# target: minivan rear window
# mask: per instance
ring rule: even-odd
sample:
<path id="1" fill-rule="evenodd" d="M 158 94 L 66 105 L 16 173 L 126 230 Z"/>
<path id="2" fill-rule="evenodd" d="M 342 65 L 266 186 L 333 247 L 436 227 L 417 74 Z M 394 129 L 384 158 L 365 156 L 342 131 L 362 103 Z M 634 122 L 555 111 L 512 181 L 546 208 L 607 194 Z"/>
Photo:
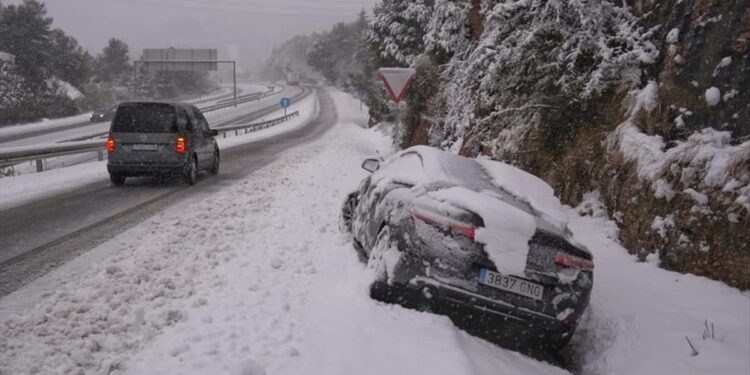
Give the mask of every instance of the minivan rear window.
<path id="1" fill-rule="evenodd" d="M 160 103 L 136 103 L 134 104 L 122 105 L 117 110 L 113 123 L 112 132 L 160 133 L 172 133 L 177 131 L 176 111 L 172 105 Z"/>

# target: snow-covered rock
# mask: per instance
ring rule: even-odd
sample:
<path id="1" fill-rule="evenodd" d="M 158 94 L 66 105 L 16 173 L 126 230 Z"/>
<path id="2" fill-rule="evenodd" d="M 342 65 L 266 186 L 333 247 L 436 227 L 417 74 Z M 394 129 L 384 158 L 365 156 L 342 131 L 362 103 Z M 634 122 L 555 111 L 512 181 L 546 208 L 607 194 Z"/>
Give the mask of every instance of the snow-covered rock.
<path id="1" fill-rule="evenodd" d="M 666 37 L 666 42 L 672 44 L 676 44 L 679 40 L 680 31 L 679 28 L 672 28 L 668 33 Z"/>
<path id="2" fill-rule="evenodd" d="M 705 95 L 706 104 L 709 106 L 714 106 L 718 104 L 721 100 L 721 92 L 719 88 L 715 87 L 711 87 L 706 90 Z"/>

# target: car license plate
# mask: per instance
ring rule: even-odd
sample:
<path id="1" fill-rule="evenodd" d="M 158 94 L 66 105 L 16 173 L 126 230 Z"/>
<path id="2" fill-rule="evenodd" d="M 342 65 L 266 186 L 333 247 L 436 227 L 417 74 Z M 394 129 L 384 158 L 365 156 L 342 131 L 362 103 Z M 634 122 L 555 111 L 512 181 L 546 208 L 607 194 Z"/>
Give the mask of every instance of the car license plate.
<path id="1" fill-rule="evenodd" d="M 543 295 L 544 286 L 511 276 L 506 276 L 496 272 L 484 268 L 480 269 L 479 278 L 479 283 L 537 300 L 541 300 Z"/>
<path id="2" fill-rule="evenodd" d="M 157 150 L 157 145 L 155 144 L 134 144 L 132 147 L 133 150 L 142 151 L 153 151 Z"/>

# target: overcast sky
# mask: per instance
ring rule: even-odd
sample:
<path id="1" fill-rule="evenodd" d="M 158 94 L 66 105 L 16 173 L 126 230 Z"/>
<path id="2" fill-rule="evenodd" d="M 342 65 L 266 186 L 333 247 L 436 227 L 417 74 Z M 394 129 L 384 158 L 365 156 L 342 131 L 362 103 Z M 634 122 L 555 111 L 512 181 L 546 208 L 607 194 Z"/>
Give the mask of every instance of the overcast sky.
<path id="1" fill-rule="evenodd" d="M 240 59 L 245 68 L 255 68 L 270 55 L 271 49 L 294 35 L 326 30 L 337 22 L 354 20 L 362 8 L 369 12 L 377 0 L 42 0 L 47 6 L 49 15 L 54 18 L 54 27 L 60 28 L 77 39 L 84 48 L 94 55 L 100 52 L 110 38 L 114 37 L 124 40 L 131 47 L 131 57 L 138 58 L 143 48 L 219 48 L 220 58 Z M 3 0 L 4 4 L 20 3 L 21 0 Z"/>

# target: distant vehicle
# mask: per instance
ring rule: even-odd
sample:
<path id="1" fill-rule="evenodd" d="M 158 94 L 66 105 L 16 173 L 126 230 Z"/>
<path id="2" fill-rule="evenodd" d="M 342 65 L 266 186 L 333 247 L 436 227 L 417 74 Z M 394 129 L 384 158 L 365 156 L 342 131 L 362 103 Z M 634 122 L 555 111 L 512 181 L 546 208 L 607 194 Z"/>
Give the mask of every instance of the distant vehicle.
<path id="1" fill-rule="evenodd" d="M 405 150 L 384 161 L 378 158 L 367 158 L 362 167 L 373 173 L 362 181 L 358 189 L 347 197 L 341 212 L 341 230 L 351 234 L 360 257 L 377 276 L 369 291 L 374 299 L 447 315 L 460 327 L 471 333 L 515 350 L 554 353 L 568 343 L 589 301 L 593 280 L 593 260 L 589 251 L 574 241 L 551 188 L 540 179 L 509 165 L 488 160 L 477 161 L 424 146 L 417 146 Z"/>
<path id="2" fill-rule="evenodd" d="M 100 122 L 109 121 L 114 118 L 115 112 L 117 107 L 95 110 L 90 117 L 90 122 Z"/>
<path id="3" fill-rule="evenodd" d="M 292 86 L 298 86 L 300 85 L 299 76 L 295 73 L 290 73 L 292 72 L 288 73 L 287 74 L 287 85 Z"/>
<path id="4" fill-rule="evenodd" d="M 210 129 L 207 121 L 199 109 L 188 104 L 159 102 L 133 102 L 120 104 L 111 125 L 109 137 L 106 143 L 108 154 L 107 168 L 113 185 L 123 185 L 127 176 L 182 176 L 188 184 L 193 185 L 200 170 L 207 170 L 216 175 L 219 170 L 220 156 L 219 149 L 214 138 L 219 132 Z"/>

